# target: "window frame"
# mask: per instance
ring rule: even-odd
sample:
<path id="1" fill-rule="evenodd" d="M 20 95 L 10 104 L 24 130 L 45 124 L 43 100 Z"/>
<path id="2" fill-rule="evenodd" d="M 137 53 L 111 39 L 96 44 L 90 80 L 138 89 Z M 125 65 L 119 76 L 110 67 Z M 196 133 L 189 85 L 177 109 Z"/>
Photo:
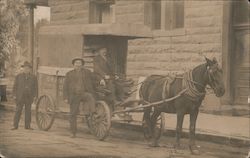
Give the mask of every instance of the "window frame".
<path id="1" fill-rule="evenodd" d="M 160 25 L 160 29 L 155 29 L 151 27 L 155 24 L 151 24 L 151 26 L 148 26 L 152 29 L 153 35 L 154 36 L 160 37 L 167 36 L 179 36 L 184 35 L 186 34 L 185 29 L 185 0 L 180 0 L 183 1 L 183 26 L 181 27 L 177 27 L 173 25 L 176 25 L 176 13 L 174 13 L 175 6 L 174 6 L 176 1 L 173 0 L 169 1 L 164 0 L 160 0 L 161 6 L 161 14 Z M 169 4 L 169 11 L 171 14 L 169 19 L 170 26 L 169 24 L 169 29 L 166 29 L 166 24 L 167 26 L 166 19 L 166 8 L 168 2 Z M 152 17 L 153 15 L 153 10 L 150 10 L 151 15 L 150 15 L 152 19 L 151 18 L 151 23 L 154 22 Z M 145 13 L 144 17 L 146 15 Z M 152 0 L 151 2 L 153 2 Z"/>
<path id="2" fill-rule="evenodd" d="M 110 23 L 114 23 L 116 18 L 115 17 L 115 0 L 102 1 L 98 0 L 89 0 L 89 24 L 99 24 Z M 105 14 L 103 11 L 104 11 L 105 7 L 109 7 L 110 15 L 109 19 L 110 18 L 109 22 L 105 22 L 102 20 L 104 20 L 103 18 Z"/>

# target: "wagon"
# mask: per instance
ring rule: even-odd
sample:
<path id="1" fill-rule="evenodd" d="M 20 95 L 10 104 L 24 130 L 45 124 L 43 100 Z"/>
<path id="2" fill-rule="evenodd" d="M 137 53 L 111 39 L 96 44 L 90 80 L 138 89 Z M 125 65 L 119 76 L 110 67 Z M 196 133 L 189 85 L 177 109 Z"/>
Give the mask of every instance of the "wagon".
<path id="1" fill-rule="evenodd" d="M 39 32 L 38 45 L 37 74 L 38 78 L 39 96 L 36 105 L 36 121 L 39 129 L 47 131 L 52 127 L 56 117 L 59 115 L 68 116 L 69 114 L 69 106 L 63 100 L 62 93 L 64 78 L 66 73 L 71 70 L 71 58 L 82 56 L 85 61 L 85 67 L 92 69 L 93 67 L 93 58 L 95 55 L 95 48 L 101 46 L 107 47 L 111 54 L 110 62 L 112 62 L 116 73 L 122 75 L 122 82 L 130 86 L 127 95 L 127 99 L 123 100 L 117 105 L 111 105 L 111 103 L 105 99 L 105 92 L 99 91 L 95 92 L 99 95 L 96 99 L 96 111 L 94 115 L 90 117 L 86 117 L 84 113 L 80 113 L 78 117 L 84 118 L 92 134 L 93 134 L 100 140 L 104 140 L 109 134 L 112 121 L 118 116 L 121 120 L 119 121 L 125 121 L 128 123 L 133 123 L 133 121 L 129 121 L 121 116 L 133 113 L 144 113 L 146 108 L 152 106 L 137 99 L 129 99 L 132 93 L 136 91 L 136 86 L 131 86 L 131 81 L 126 78 L 126 65 L 128 44 L 128 40 L 131 39 L 145 37 L 149 37 L 149 35 L 145 35 L 145 32 L 150 32 L 144 28 L 136 26 L 111 24 L 109 25 L 92 25 L 70 26 L 45 26 L 41 28 Z M 165 122 L 163 114 L 159 116 L 156 127 L 160 129 L 158 135 L 160 136 L 164 128 Z M 149 127 L 143 117 L 141 122 L 145 138 L 149 140 L 150 136 L 148 131 Z M 139 33 L 143 31 L 143 35 Z"/>

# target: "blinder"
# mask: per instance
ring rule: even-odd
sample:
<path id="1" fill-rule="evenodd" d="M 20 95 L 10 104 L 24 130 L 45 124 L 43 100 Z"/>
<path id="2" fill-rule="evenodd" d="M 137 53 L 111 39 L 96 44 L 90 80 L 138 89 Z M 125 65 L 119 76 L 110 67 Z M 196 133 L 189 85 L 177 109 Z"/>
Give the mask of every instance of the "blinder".
<path id="1" fill-rule="evenodd" d="M 208 84 L 212 87 L 210 88 L 216 89 L 216 82 L 215 84 L 216 81 L 215 76 L 214 76 L 216 72 L 220 71 L 220 69 L 218 67 L 218 63 L 215 64 L 211 66 L 207 66 L 207 70 L 208 80 Z"/>

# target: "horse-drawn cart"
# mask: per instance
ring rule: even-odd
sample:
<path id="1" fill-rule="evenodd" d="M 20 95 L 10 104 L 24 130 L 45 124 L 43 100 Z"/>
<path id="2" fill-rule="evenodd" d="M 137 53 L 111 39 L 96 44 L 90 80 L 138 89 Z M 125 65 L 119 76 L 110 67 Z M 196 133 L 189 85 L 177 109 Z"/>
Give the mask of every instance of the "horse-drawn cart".
<path id="1" fill-rule="evenodd" d="M 132 116 L 128 114 L 135 113 L 144 113 L 146 109 L 150 108 L 152 109 L 151 114 L 153 113 L 153 107 L 158 105 L 165 101 L 170 101 L 178 97 L 178 96 L 158 102 L 150 103 L 144 102 L 141 100 L 135 99 L 131 99 L 127 96 L 131 94 L 131 92 L 127 93 L 126 99 L 116 105 L 111 105 L 111 103 L 106 99 L 108 94 L 100 90 L 96 92 L 99 95 L 96 99 L 96 112 L 90 117 L 85 117 L 88 116 L 81 112 L 78 116 L 79 118 L 83 118 L 87 124 L 90 131 L 100 140 L 104 140 L 109 134 L 111 123 L 114 117 L 118 115 L 119 121 L 127 122 L 129 123 L 134 121 L 132 120 L 127 120 L 127 118 L 121 116 Z M 60 100 L 55 98 L 60 98 L 58 89 L 60 89 L 60 80 L 62 83 L 62 76 L 60 76 L 58 69 L 55 76 L 48 76 L 54 78 L 56 87 L 54 94 L 57 95 L 53 98 L 50 94 L 41 94 L 36 104 L 36 121 L 38 126 L 40 130 L 48 131 L 52 126 L 57 115 L 69 115 L 68 112 L 63 111 L 62 107 L 58 107 L 64 103 Z M 164 112 L 158 117 L 156 126 L 159 130 L 157 138 L 158 136 L 159 138 L 164 129 L 165 123 Z M 150 139 L 149 128 L 145 120 L 144 116 L 142 122 L 142 126 L 144 133 L 145 139 Z M 40 71 L 40 77 L 43 76 L 42 71 Z M 130 84 L 130 88 L 135 86 Z M 64 109 L 68 107 L 64 107 Z"/>

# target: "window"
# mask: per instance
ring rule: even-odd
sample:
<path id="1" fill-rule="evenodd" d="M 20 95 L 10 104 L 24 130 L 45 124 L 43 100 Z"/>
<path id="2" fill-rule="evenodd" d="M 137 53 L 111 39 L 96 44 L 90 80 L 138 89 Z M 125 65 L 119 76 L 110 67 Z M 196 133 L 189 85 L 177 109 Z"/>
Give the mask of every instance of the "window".
<path id="1" fill-rule="evenodd" d="M 115 22 L 115 1 L 113 0 L 90 0 L 89 15 L 89 23 L 111 23 Z"/>
<path id="2" fill-rule="evenodd" d="M 169 0 L 171 1 L 165 0 L 148 0 L 150 1 L 145 1 L 145 16 L 144 20 L 145 25 L 149 26 L 152 30 L 160 30 L 158 29 L 165 30 L 170 30 L 178 28 L 183 28 L 184 26 L 184 0 Z"/>
<path id="3" fill-rule="evenodd" d="M 144 9 L 145 22 L 144 20 L 145 25 L 149 26 L 150 28 L 154 30 L 159 29 L 161 29 L 161 1 L 159 0 L 147 0 L 149 1 L 145 1 L 145 11 Z"/>

